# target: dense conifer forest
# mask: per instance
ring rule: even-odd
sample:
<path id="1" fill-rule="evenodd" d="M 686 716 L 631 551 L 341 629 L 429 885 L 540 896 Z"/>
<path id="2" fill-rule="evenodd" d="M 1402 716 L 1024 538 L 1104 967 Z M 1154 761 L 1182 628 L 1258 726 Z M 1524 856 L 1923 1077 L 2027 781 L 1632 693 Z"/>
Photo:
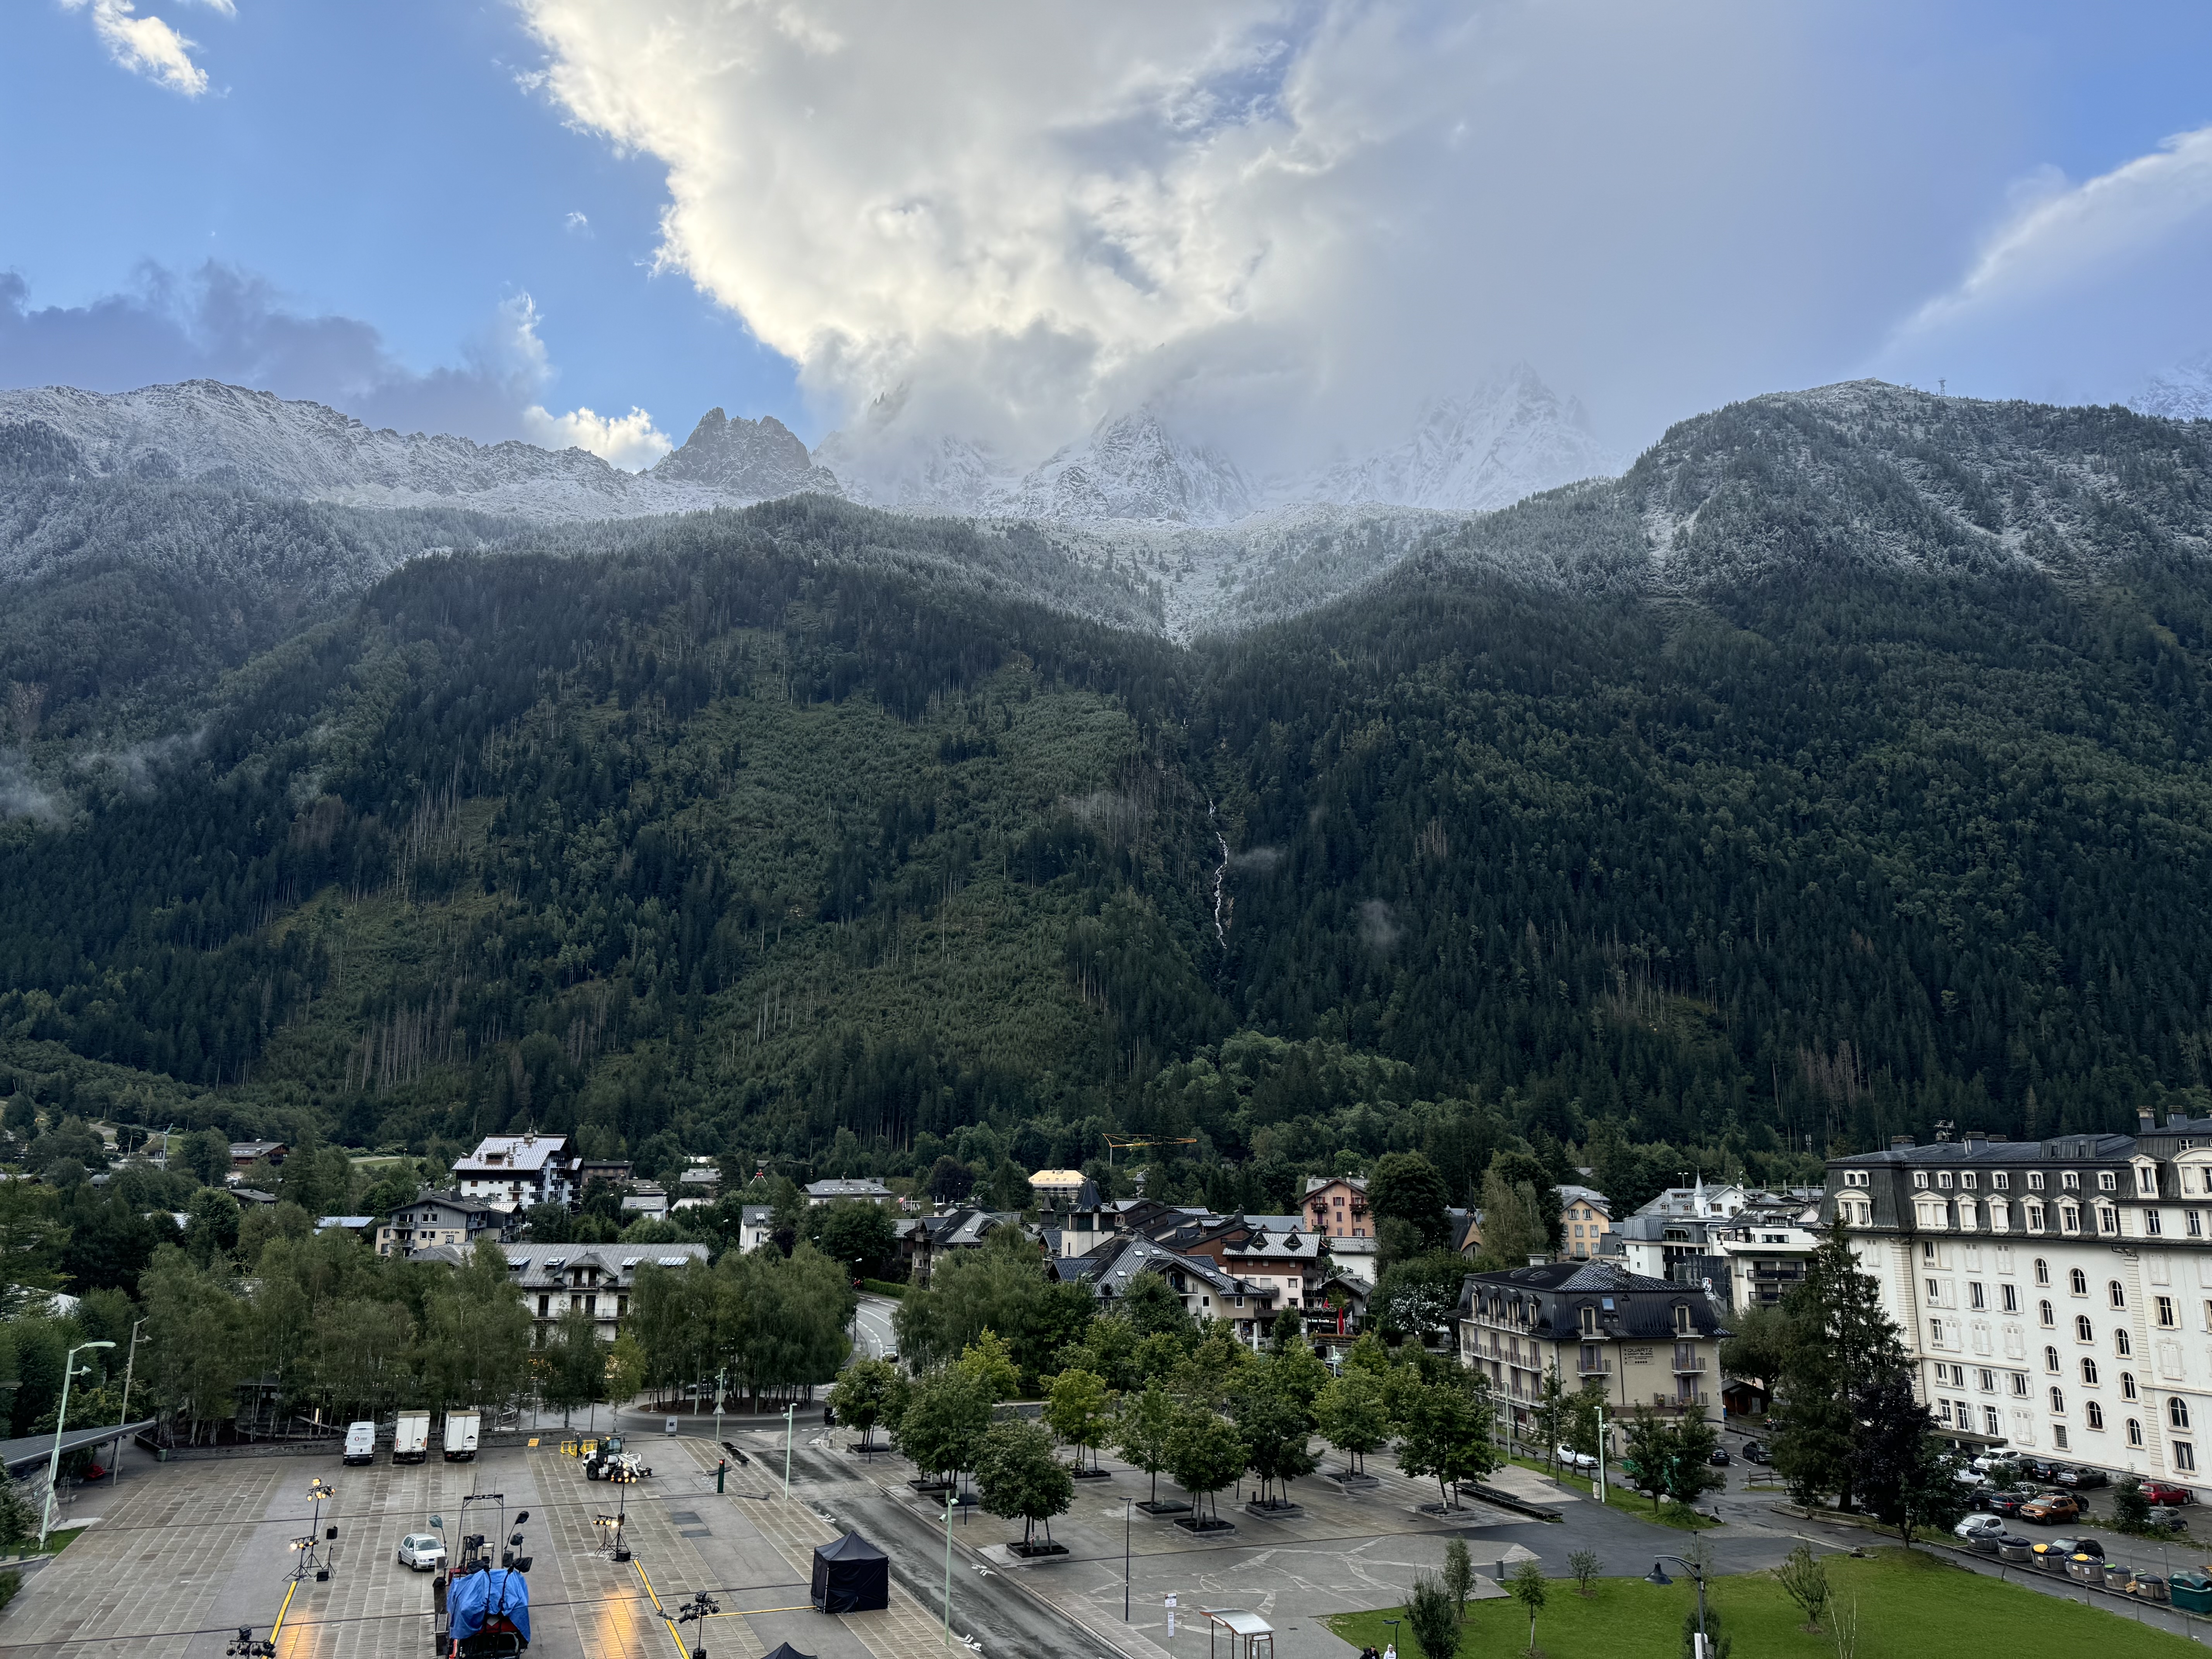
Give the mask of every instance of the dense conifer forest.
<path id="1" fill-rule="evenodd" d="M 1692 1166 L 1784 1179 L 1894 1133 L 2123 1127 L 2143 1107 L 2212 1111 L 2212 434 L 2119 412 L 1979 405 L 1844 388 L 1852 397 L 1764 400 L 1683 424 L 1619 483 L 1566 489 L 1479 520 L 1354 594 L 1286 623 L 1182 647 L 1152 633 L 1141 580 L 1056 563 L 1047 545 L 814 499 L 595 531 L 350 514 L 148 481 L 63 500 L 54 459 L 15 440 L 17 538 L 144 511 L 199 551 L 164 565 L 124 560 L 95 526 L 19 576 L 0 667 L 0 1093 L 57 1113 L 452 1157 L 480 1133 L 533 1123 L 655 1172 L 700 1152 L 805 1176 L 1099 1164 L 1108 1133 L 1172 1137 L 1152 1188 L 1255 1210 L 1289 1208 L 1300 1174 L 1418 1147 L 1466 1200 L 1500 1146 L 1525 1146 L 1559 1178 L 1577 1161 L 1629 1203 Z M 252 523 L 300 555 L 274 609 L 261 579 L 209 605 L 209 552 Z M 78 632 L 24 630 L 41 604 L 81 617 Z"/>

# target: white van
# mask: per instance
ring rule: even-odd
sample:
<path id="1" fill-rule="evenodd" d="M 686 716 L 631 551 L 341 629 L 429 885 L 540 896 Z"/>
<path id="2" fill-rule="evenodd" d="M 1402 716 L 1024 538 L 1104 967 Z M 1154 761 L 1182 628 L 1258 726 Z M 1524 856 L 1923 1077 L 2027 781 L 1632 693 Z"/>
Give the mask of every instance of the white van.
<path id="1" fill-rule="evenodd" d="M 392 1459 L 394 1463 L 418 1463 L 425 1461 L 430 1427 L 430 1414 L 427 1412 L 400 1412 L 396 1419 Z"/>
<path id="2" fill-rule="evenodd" d="M 344 1465 L 373 1463 L 376 1447 L 376 1425 L 373 1420 L 360 1420 L 351 1424 L 347 1430 L 341 1458 Z"/>
<path id="3" fill-rule="evenodd" d="M 480 1413 L 475 1409 L 449 1411 L 446 1415 L 444 1433 L 443 1455 L 446 1461 L 473 1461 L 477 1452 L 481 1422 Z"/>

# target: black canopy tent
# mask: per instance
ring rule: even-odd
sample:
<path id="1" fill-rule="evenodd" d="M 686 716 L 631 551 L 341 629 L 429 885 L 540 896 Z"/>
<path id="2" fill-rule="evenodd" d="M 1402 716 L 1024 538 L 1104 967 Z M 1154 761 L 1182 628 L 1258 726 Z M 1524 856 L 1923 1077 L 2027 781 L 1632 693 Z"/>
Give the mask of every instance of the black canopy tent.
<path id="1" fill-rule="evenodd" d="M 787 1643 L 784 1643 L 767 1656 L 763 1659 L 814 1659 L 813 1656 L 801 1653 Z"/>
<path id="2" fill-rule="evenodd" d="M 836 1614 L 888 1608 L 888 1557 L 855 1532 L 848 1532 L 838 1540 L 818 1547 L 814 1553 L 811 1598 L 814 1607 L 825 1613 Z"/>

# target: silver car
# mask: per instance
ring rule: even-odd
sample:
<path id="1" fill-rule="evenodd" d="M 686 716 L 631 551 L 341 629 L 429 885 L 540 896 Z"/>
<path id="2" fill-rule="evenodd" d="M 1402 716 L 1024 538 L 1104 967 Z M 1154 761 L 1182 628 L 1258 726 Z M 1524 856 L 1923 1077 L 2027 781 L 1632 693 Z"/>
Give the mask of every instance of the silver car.
<path id="1" fill-rule="evenodd" d="M 422 1533 L 404 1536 L 398 1547 L 396 1559 L 399 1565 L 419 1571 L 434 1571 L 446 1565 L 447 1552 L 443 1543 L 435 1534 Z"/>

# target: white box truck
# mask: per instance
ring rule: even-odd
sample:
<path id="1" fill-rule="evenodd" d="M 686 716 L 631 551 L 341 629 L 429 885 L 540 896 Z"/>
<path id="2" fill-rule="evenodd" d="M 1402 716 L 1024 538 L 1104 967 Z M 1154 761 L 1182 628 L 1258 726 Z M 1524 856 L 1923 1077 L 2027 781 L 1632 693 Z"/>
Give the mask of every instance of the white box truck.
<path id="1" fill-rule="evenodd" d="M 342 1454 L 342 1462 L 346 1465 L 373 1463 L 376 1445 L 376 1425 L 373 1420 L 359 1420 L 349 1425 L 345 1436 Z"/>
<path id="2" fill-rule="evenodd" d="M 393 1463 L 419 1463 L 425 1461 L 430 1429 L 430 1414 L 426 1411 L 415 1412 L 403 1411 L 397 1416 L 392 1457 Z"/>
<path id="3" fill-rule="evenodd" d="M 481 1423 L 480 1412 L 472 1409 L 448 1411 L 445 1420 L 443 1455 L 446 1461 L 473 1461 L 477 1452 Z"/>

